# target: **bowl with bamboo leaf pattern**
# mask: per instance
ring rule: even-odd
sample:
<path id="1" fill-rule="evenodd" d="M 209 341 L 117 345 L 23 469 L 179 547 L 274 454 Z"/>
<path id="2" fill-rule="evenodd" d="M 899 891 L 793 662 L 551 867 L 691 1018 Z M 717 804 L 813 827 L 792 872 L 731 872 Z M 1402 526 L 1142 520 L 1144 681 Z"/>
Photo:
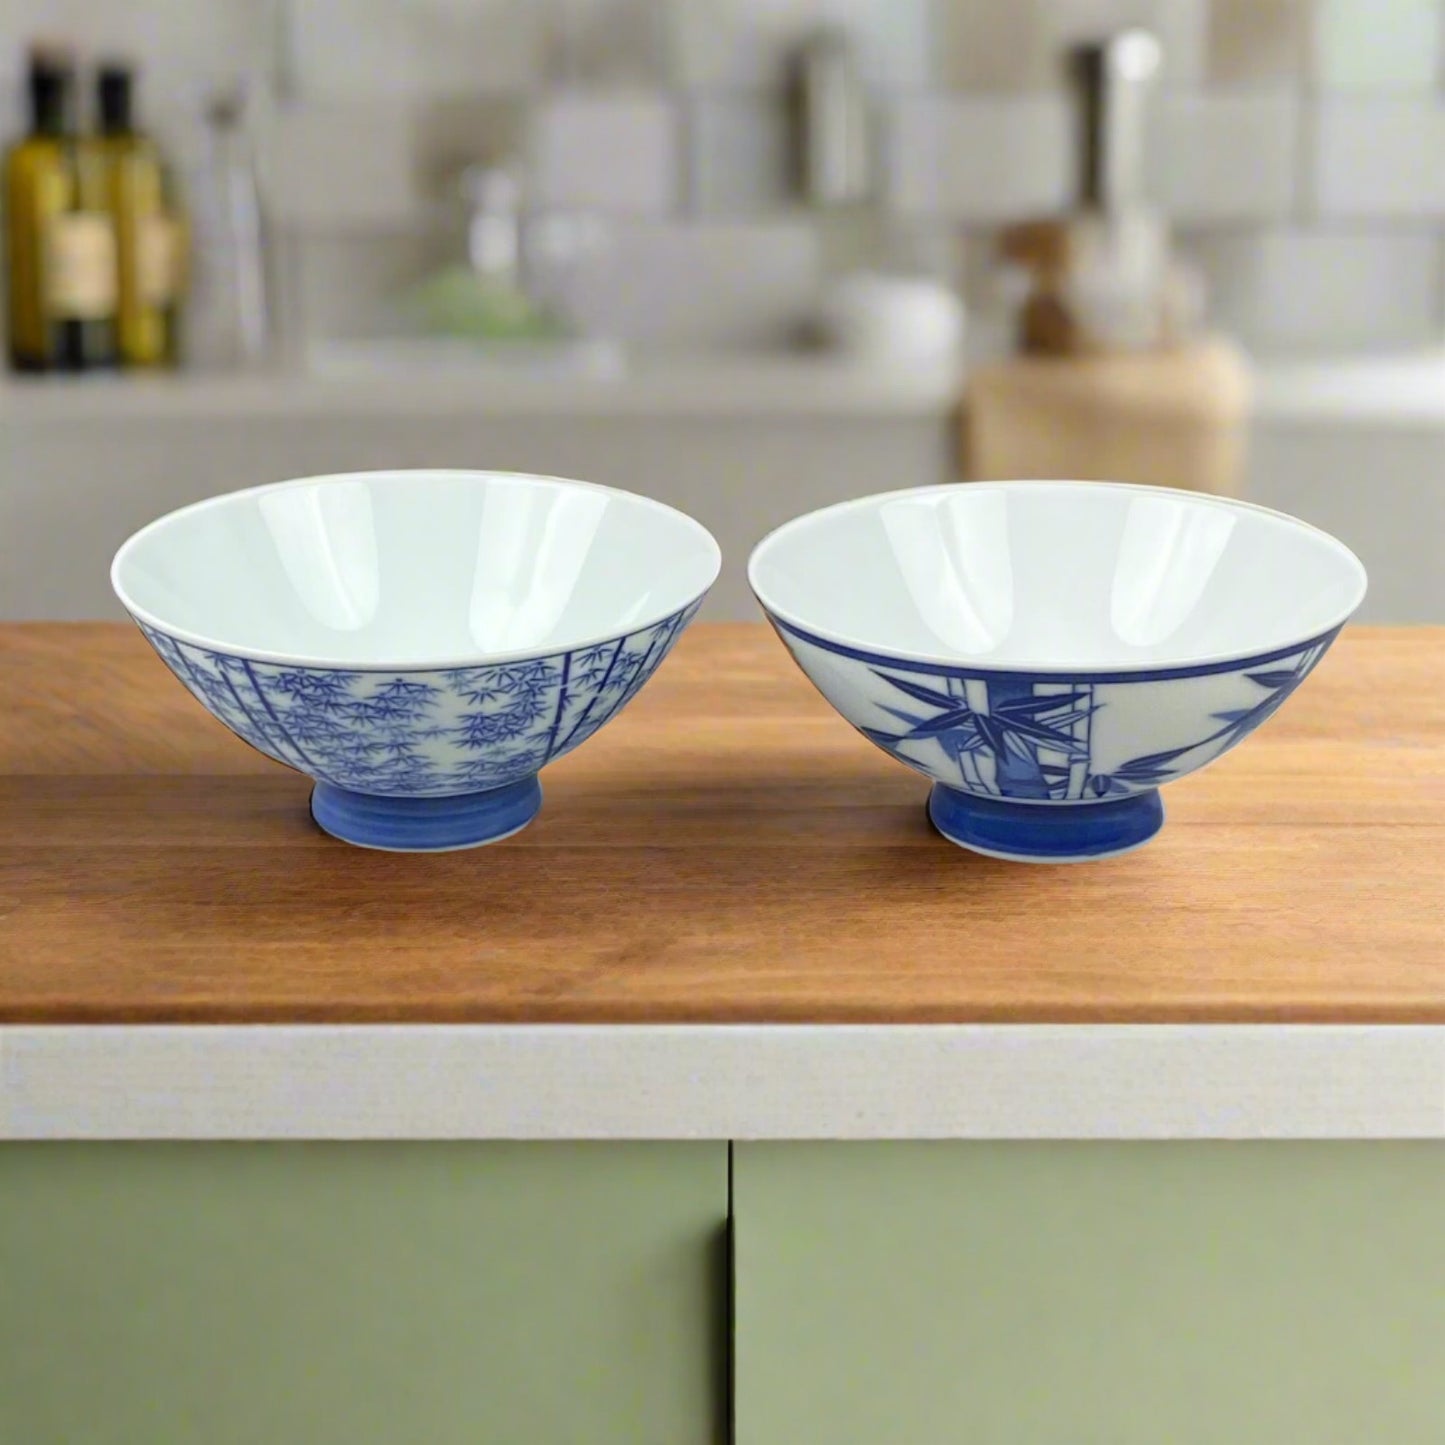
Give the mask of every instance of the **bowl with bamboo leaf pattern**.
<path id="1" fill-rule="evenodd" d="M 749 582 L 786 648 L 833 707 L 872 743 L 932 781 L 928 815 L 942 836 L 976 852 L 1037 863 L 1079 861 L 1128 852 L 1152 839 L 1164 822 L 1159 788 L 1214 762 L 1273 716 L 1318 664 L 1365 594 L 1365 568 L 1343 543 L 1303 521 L 1245 502 L 1160 488 L 1099 482 L 969 482 L 890 493 L 841 504 L 795 519 L 761 541 L 749 562 Z"/>
<path id="2" fill-rule="evenodd" d="M 662 503 L 589 483 L 511 473 L 441 470 L 374 472 L 306 478 L 217 496 L 162 517 L 129 538 L 113 560 L 112 586 L 159 656 L 200 704 L 248 744 L 313 779 L 311 813 L 322 829 L 351 844 L 399 851 L 437 851 L 494 842 L 526 826 L 541 806 L 540 769 L 583 743 L 625 708 L 661 664 L 696 612 L 720 569 L 718 545 L 701 524 Z"/>

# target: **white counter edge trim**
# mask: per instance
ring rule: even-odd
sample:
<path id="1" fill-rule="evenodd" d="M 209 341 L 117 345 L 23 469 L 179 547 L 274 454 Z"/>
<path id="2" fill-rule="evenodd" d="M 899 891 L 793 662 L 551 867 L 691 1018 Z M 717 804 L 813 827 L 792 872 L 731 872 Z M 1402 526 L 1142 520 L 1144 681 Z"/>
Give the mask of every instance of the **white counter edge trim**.
<path id="1" fill-rule="evenodd" d="M 473 371 L 426 370 L 320 375 L 302 370 L 240 375 L 185 373 L 173 376 L 0 380 L 0 422 L 3 426 L 186 420 L 376 417 L 671 417 L 846 418 L 924 418 L 942 422 L 956 410 L 964 382 L 959 364 L 870 364 L 809 355 L 717 356 L 685 355 L 645 359 L 616 377 L 530 375 L 505 367 L 480 367 Z"/>
<path id="2" fill-rule="evenodd" d="M 181 373 L 175 376 L 0 379 L 0 426 L 304 417 L 641 417 L 797 419 L 830 416 L 868 420 L 887 418 L 948 420 L 963 397 L 968 368 L 961 363 L 871 363 L 813 353 L 643 352 L 617 375 L 535 374 L 511 365 L 369 370 L 281 370 L 248 374 Z M 1265 357 L 1255 361 L 1252 417 L 1262 425 L 1375 427 L 1436 432 L 1445 426 L 1445 347 L 1373 355 L 1341 355 L 1292 360 Z"/>
<path id="3" fill-rule="evenodd" d="M 1417 1026 L 1060 1025 L 778 1026 L 431 1025 L 427 1026 L 117 1026 L 0 1027 L 0 1139 L 1072 1139 L 1445 1138 L 1445 1028 Z"/>

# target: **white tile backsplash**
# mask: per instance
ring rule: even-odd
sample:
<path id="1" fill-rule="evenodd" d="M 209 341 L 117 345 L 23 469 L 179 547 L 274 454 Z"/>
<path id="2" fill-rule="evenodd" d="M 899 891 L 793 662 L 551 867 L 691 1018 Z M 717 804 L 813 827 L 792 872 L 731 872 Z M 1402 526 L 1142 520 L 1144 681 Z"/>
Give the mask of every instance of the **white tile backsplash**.
<path id="1" fill-rule="evenodd" d="M 975 223 L 1008 221 L 1057 211 L 1072 198 L 1076 179 L 1070 112 L 1060 96 L 960 97 L 905 97 L 893 102 L 886 118 L 883 149 L 889 201 L 905 213 L 941 215 Z"/>
<path id="2" fill-rule="evenodd" d="M 461 238 L 442 231 L 414 227 L 406 231 L 359 235 L 312 234 L 295 236 L 286 249 L 293 255 L 296 300 L 301 312 L 301 329 L 309 339 L 353 339 L 399 334 L 410 329 L 404 303 L 411 288 L 436 269 L 457 259 Z"/>
<path id="3" fill-rule="evenodd" d="M 1277 352 L 1384 347 L 1438 339 L 1442 328 L 1442 248 L 1434 234 L 1401 232 L 1313 232 L 1284 230 L 1258 234 L 1212 235 L 1196 239 L 1190 250 L 1205 271 L 1213 319 L 1257 349 Z"/>
<path id="4" fill-rule="evenodd" d="M 423 201 L 456 200 L 461 170 L 474 164 L 513 165 L 523 148 L 526 117 L 525 100 L 513 96 L 495 95 L 466 98 L 417 100 L 410 107 L 409 123 L 416 165 L 415 183 Z"/>
<path id="5" fill-rule="evenodd" d="M 788 53 L 821 17 L 820 0 L 672 0 L 670 16 L 674 79 L 685 88 L 701 90 L 762 90 L 780 88 L 786 79 Z"/>
<path id="6" fill-rule="evenodd" d="M 550 7 L 533 0 L 534 8 L 544 11 L 546 38 L 544 77 L 548 82 L 563 85 L 625 86 L 664 85 L 669 81 L 671 66 L 669 0 L 551 0 Z"/>
<path id="7" fill-rule="evenodd" d="M 924 87 L 931 73 L 932 0 L 671 0 L 672 46 L 675 79 L 686 88 L 705 90 L 764 90 L 781 88 L 787 78 L 791 55 L 812 30 L 821 25 L 841 26 L 855 40 L 862 78 L 876 88 L 915 89 Z"/>
<path id="8" fill-rule="evenodd" d="M 817 282 L 817 247 L 811 227 L 801 223 L 779 222 L 768 224 L 616 224 L 606 254 L 570 288 L 583 321 L 593 330 L 628 340 L 671 345 L 763 346 L 779 344 L 793 334 L 812 304 Z"/>
<path id="9" fill-rule="evenodd" d="M 534 104 L 528 128 L 527 157 L 533 195 L 544 206 L 630 216 L 660 218 L 674 213 L 679 193 L 678 125 L 675 104 L 652 93 L 606 94 L 575 91 L 544 96 Z"/>
<path id="10" fill-rule="evenodd" d="M 513 92 L 533 86 L 541 76 L 544 10 L 535 0 L 391 0 L 391 4 L 409 15 L 412 32 L 412 91 L 430 95 L 474 96 L 480 93 Z"/>
<path id="11" fill-rule="evenodd" d="M 1440 77 L 1442 10 L 1439 0 L 1317 0 L 1314 30 L 1314 62 L 1316 78 L 1324 87 L 1363 91 L 1427 91 L 1436 88 Z"/>
<path id="12" fill-rule="evenodd" d="M 88 55 L 114 54 L 131 58 L 142 65 L 143 99 L 168 100 L 192 93 L 201 84 L 234 74 L 268 74 L 275 60 L 273 0 L 0 0 L 0 78 L 17 79 L 22 75 L 27 45 L 38 36 L 71 43 Z"/>
<path id="13" fill-rule="evenodd" d="M 337 101 L 279 108 L 273 119 L 268 169 L 273 213 L 285 224 L 309 228 L 350 229 L 403 226 L 415 220 L 420 199 L 410 108 L 401 102 L 374 99 L 369 102 Z"/>
<path id="14" fill-rule="evenodd" d="M 1179 221 L 1197 224 L 1279 220 L 1289 215 L 1295 200 L 1300 132 L 1298 100 L 1292 90 L 1275 93 L 1238 92 L 1165 95 L 1158 105 L 1149 145 L 1150 194 L 1164 211 Z"/>
<path id="15" fill-rule="evenodd" d="M 819 0 L 826 21 L 847 30 L 857 47 L 860 71 L 866 83 L 881 90 L 918 90 L 927 87 L 932 74 L 934 9 L 931 0 Z"/>
<path id="16" fill-rule="evenodd" d="M 935 0 L 933 19 L 933 54 L 930 77 L 935 87 L 980 92 L 1007 92 L 1057 85 L 1062 75 L 1059 56 L 1044 52 L 1034 0 Z"/>
<path id="17" fill-rule="evenodd" d="M 1307 41 L 1311 32 L 1312 0 L 1209 0 L 1206 75 L 1208 82 L 1228 86 L 1277 86 L 1299 82 L 1307 72 Z"/>
<path id="18" fill-rule="evenodd" d="M 1411 100 L 1338 98 L 1322 100 L 1315 116 L 1312 200 L 1320 216 L 1335 218 L 1437 219 L 1445 216 L 1445 104 L 1434 98 Z"/>
<path id="19" fill-rule="evenodd" d="M 335 94 L 391 98 L 410 94 L 417 82 L 415 47 L 409 7 L 387 0 L 291 0 L 287 28 L 289 61 L 298 95 L 309 101 Z"/>
<path id="20" fill-rule="evenodd" d="M 535 0 L 284 0 L 289 6 L 289 48 L 299 92 L 304 96 L 472 95 L 528 88 L 540 78 L 544 53 L 546 9 Z M 233 4 L 256 3 L 252 0 L 229 0 Z"/>
<path id="21" fill-rule="evenodd" d="M 34 35 L 72 37 L 85 53 L 120 52 L 140 61 L 142 111 L 179 161 L 189 161 L 202 89 L 233 74 L 253 80 L 273 211 L 286 232 L 309 325 L 360 327 L 384 288 L 436 246 L 429 219 L 467 161 L 523 158 L 533 195 L 544 205 L 622 218 L 620 247 L 595 298 L 629 333 L 749 338 L 786 328 L 814 284 L 820 251 L 865 263 L 891 229 L 888 213 L 817 217 L 794 200 L 790 180 L 791 135 L 781 90 L 793 49 L 818 24 L 840 24 L 851 33 L 880 117 L 880 188 L 894 217 L 951 240 L 962 226 L 987 251 L 1001 222 L 1059 211 L 1073 198 L 1077 164 L 1062 59 L 1068 47 L 1127 25 L 1146 25 L 1162 38 L 1166 68 L 1151 141 L 1152 196 L 1197 239 L 1227 323 L 1279 346 L 1349 344 L 1439 332 L 1440 242 L 1445 242 L 1445 0 L 0 0 L 0 103 L 18 124 L 24 44 Z M 272 105 L 265 84 L 289 75 L 288 103 Z"/>
<path id="22" fill-rule="evenodd" d="M 792 195 L 792 153 L 785 109 L 775 98 L 704 94 L 690 104 L 687 120 L 691 210 L 698 216 L 747 216 L 777 210 L 787 205 Z"/>

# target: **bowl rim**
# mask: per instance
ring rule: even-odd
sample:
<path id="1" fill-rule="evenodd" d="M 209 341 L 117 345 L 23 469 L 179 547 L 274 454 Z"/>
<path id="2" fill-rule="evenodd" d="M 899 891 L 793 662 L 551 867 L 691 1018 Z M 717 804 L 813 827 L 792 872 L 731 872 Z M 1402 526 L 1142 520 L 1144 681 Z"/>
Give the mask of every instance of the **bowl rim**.
<path id="1" fill-rule="evenodd" d="M 577 479 L 517 471 L 464 468 L 379 468 L 361 471 L 325 473 L 250 486 L 220 493 L 163 513 L 130 535 L 113 556 L 109 574 L 113 591 L 134 621 L 171 639 L 223 655 L 277 665 L 350 672 L 402 672 L 443 671 L 560 656 L 646 631 L 695 606 L 710 591 L 721 571 L 722 555 L 717 540 L 705 525 L 679 508 L 625 489 Z M 130 597 L 120 575 L 130 555 L 148 536 L 186 515 L 228 505 L 242 498 L 323 483 L 363 481 L 397 477 L 520 480 L 600 492 L 627 500 L 679 521 L 703 539 L 712 558 L 706 582 L 679 605 L 645 615 L 621 633 L 614 629 L 539 647 L 473 653 L 457 656 L 400 661 L 347 661 L 315 655 L 236 645 L 194 630 L 172 625 Z"/>
<path id="2" fill-rule="evenodd" d="M 1000 675 L 1124 680 L 1189 676 L 1230 669 L 1242 663 L 1286 656 L 1314 644 L 1332 639 L 1359 607 L 1367 592 L 1368 574 L 1354 550 L 1327 531 L 1286 512 L 1249 501 L 1180 489 L 1144 484 L 1081 479 L 1002 479 L 978 481 L 959 481 L 881 492 L 834 504 L 797 516 L 766 534 L 752 549 L 747 566 L 748 586 L 775 626 L 799 639 L 861 661 L 877 661 L 892 665 L 918 664 L 942 672 L 968 672 L 980 676 Z M 1087 665 L 1023 663 L 937 652 L 900 651 L 815 623 L 773 603 L 758 584 L 757 569 L 760 557 L 788 533 L 803 530 L 817 519 L 835 513 L 869 510 L 886 501 L 963 491 L 1073 490 L 1083 488 L 1170 497 L 1231 512 L 1253 512 L 1277 519 L 1323 540 L 1356 573 L 1356 587 L 1349 605 L 1324 624 L 1297 638 L 1255 647 L 1135 661 L 1119 661 Z"/>

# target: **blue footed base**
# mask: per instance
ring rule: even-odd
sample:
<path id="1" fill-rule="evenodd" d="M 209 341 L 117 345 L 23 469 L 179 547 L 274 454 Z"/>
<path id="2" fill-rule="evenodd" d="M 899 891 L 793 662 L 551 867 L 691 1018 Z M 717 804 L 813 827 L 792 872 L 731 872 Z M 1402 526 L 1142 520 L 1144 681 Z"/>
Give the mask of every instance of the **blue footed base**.
<path id="1" fill-rule="evenodd" d="M 349 791 L 328 783 L 316 782 L 311 799 L 312 817 L 323 830 L 342 841 L 367 848 L 401 852 L 445 851 L 475 847 L 503 839 L 525 827 L 540 810 L 542 795 L 538 779 L 534 776 L 501 788 L 453 796 L 412 798 L 372 795 Z"/>
<path id="2" fill-rule="evenodd" d="M 1060 863 L 1096 860 L 1128 852 L 1148 842 L 1162 827 L 1164 811 L 1157 789 L 1115 800 L 1072 804 L 1022 803 L 968 794 L 935 782 L 928 803 L 929 819 L 946 839 L 980 854 L 1019 861 Z"/>

